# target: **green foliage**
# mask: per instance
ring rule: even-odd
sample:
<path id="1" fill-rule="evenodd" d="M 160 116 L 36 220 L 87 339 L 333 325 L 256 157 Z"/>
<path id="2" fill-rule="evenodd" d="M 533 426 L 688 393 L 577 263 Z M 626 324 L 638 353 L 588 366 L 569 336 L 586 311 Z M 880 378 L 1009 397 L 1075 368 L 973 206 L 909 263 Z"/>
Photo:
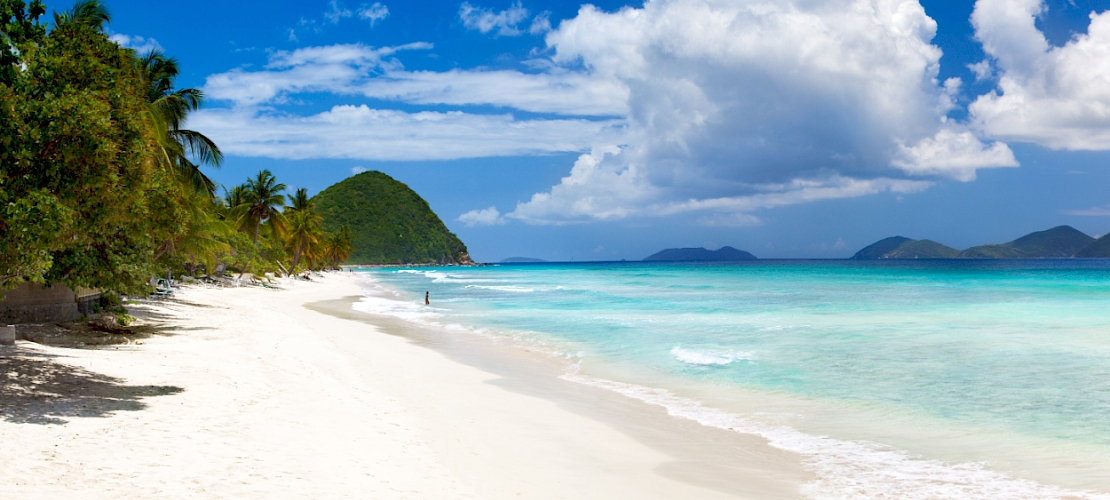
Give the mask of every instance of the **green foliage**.
<path id="1" fill-rule="evenodd" d="M 320 226 L 321 217 L 313 211 L 306 209 L 292 209 L 287 217 L 288 224 L 287 241 L 287 247 L 292 249 L 293 259 L 289 268 L 289 272 L 295 272 L 303 256 L 307 253 L 313 257 L 320 247 L 321 242 L 324 238 Z"/>
<path id="2" fill-rule="evenodd" d="M 358 174 L 326 189 L 313 198 L 317 211 L 323 218 L 322 225 L 326 231 L 338 231 L 343 225 L 350 228 L 354 249 L 347 262 L 358 264 L 401 263 L 454 263 L 470 261 L 466 247 L 454 234 L 450 232 L 422 198 L 407 186 L 380 172 L 372 171 Z"/>
<path id="3" fill-rule="evenodd" d="M 155 166 L 153 150 L 156 144 L 142 94 L 142 84 L 131 52 L 120 48 L 92 23 L 74 22 L 59 25 L 39 43 L 21 48 L 22 69 L 9 84 L 0 84 L 0 183 L 3 187 L 4 218 L 0 223 L 0 281 L 10 285 L 22 280 L 62 282 L 67 285 L 122 291 L 137 291 L 154 271 L 153 254 L 158 244 L 184 231 L 184 217 L 174 199 L 164 194 L 174 191 L 173 177 Z M 19 235 L 33 233 L 35 241 Z"/>
<path id="4" fill-rule="evenodd" d="M 45 7 L 41 0 L 34 0 L 28 5 L 22 0 L 0 0 L 0 84 L 11 85 L 18 75 L 21 62 L 20 54 L 30 46 L 41 42 L 46 35 L 46 27 L 38 20 L 45 12 Z"/>
<path id="5" fill-rule="evenodd" d="M 158 143 L 160 154 L 158 158 L 164 167 L 174 172 L 180 182 L 198 192 L 211 196 L 215 195 L 215 185 L 192 160 L 217 167 L 221 164 L 223 155 L 213 141 L 198 132 L 182 128 L 188 114 L 200 108 L 203 102 L 203 92 L 194 88 L 176 89 L 174 83 L 179 71 L 176 60 L 168 57 L 159 51 L 151 51 L 138 58 L 136 62 L 143 82 L 143 91 Z"/>
<path id="6" fill-rule="evenodd" d="M 282 193 L 286 190 L 285 184 L 279 183 L 269 170 L 263 170 L 254 178 L 248 179 L 246 183 L 240 187 L 237 195 L 241 197 L 240 203 L 232 206 L 230 214 L 240 231 L 252 232 L 253 240 L 257 245 L 262 226 L 266 226 L 269 230 L 272 237 L 279 238 L 285 232 L 285 220 L 279 209 L 285 206 L 285 197 Z"/>
<path id="7" fill-rule="evenodd" d="M 79 0 L 68 10 L 60 13 L 56 12 L 54 15 L 55 25 L 59 27 L 69 24 L 88 27 L 97 30 L 101 30 L 104 24 L 110 22 L 110 14 L 106 7 L 98 0 Z"/>

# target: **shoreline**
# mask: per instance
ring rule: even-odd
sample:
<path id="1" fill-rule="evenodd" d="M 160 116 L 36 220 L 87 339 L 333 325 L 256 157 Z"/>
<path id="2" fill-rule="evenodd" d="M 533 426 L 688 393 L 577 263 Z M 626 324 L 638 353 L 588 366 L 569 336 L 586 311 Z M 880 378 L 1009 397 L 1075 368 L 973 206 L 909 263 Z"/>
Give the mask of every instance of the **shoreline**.
<path id="1" fill-rule="evenodd" d="M 334 273 L 316 282 L 287 282 L 285 290 L 186 288 L 176 300 L 144 307 L 162 329 L 141 346 L 76 350 L 19 343 L 0 352 L 9 373 L 0 407 L 0 461 L 13 464 L 0 471 L 0 495 L 9 498 L 48 496 L 60 498 L 135 496 L 179 497 L 363 496 L 391 498 L 798 498 L 800 486 L 811 478 L 798 455 L 773 448 L 761 438 L 724 431 L 669 416 L 665 410 L 608 391 L 562 380 L 553 362 L 467 336 L 433 335 L 379 321 L 349 307 L 361 291 L 349 273 Z M 37 403 L 16 407 L 12 395 Z"/>
<path id="2" fill-rule="evenodd" d="M 539 351 L 523 349 L 519 346 L 501 345 L 488 338 L 468 334 L 454 335 L 425 328 L 398 319 L 357 311 L 351 307 L 361 296 L 309 303 L 305 307 L 322 313 L 371 325 L 386 333 L 442 354 L 449 360 L 499 377 L 487 382 L 514 393 L 555 403 L 563 410 L 603 424 L 671 458 L 654 469 L 659 475 L 688 484 L 718 491 L 741 498 L 798 498 L 800 486 L 814 477 L 802 467 L 800 455 L 771 447 L 762 437 L 705 426 L 698 422 L 669 415 L 665 408 L 639 401 L 609 390 L 569 380 L 564 365 Z"/>
<path id="3" fill-rule="evenodd" d="M 762 393 L 722 393 L 689 381 L 620 364 L 623 360 L 593 361 L 597 356 L 587 355 L 579 371 L 577 363 L 562 378 L 617 393 L 666 411 L 675 418 L 686 419 L 703 425 L 766 438 L 777 449 L 797 452 L 817 478 L 802 485 L 806 496 L 826 497 L 975 498 L 1107 498 L 1104 477 L 1097 473 L 1097 456 L 1084 455 L 1086 468 L 1073 468 L 1079 459 L 1066 446 L 1051 442 L 1048 451 L 1033 437 L 1011 443 L 1000 430 L 969 425 L 950 425 L 914 415 L 900 421 L 883 421 L 894 414 L 822 405 L 818 402 Z M 518 320 L 499 333 L 501 321 L 487 317 L 496 309 L 461 309 L 462 313 L 425 314 L 413 301 L 396 299 L 423 293 L 426 280 L 434 280 L 450 302 L 470 294 L 460 288 L 496 288 L 511 291 L 551 291 L 554 283 L 509 281 L 512 285 L 484 287 L 469 282 L 498 281 L 485 274 L 450 275 L 439 272 L 400 271 L 416 278 L 415 282 L 370 278 L 366 303 L 357 307 L 409 325 L 417 324 L 431 330 L 468 331 L 465 337 L 482 338 L 523 351 L 530 348 L 546 353 L 545 359 L 563 360 L 564 353 L 572 363 L 578 347 L 560 344 L 564 338 L 576 339 L 575 334 L 563 331 L 564 337 L 530 339 L 529 323 Z M 1022 446 L 1032 446 L 1038 453 L 1024 454 Z M 755 397 L 755 405 L 734 398 Z M 819 416 L 811 422 L 805 418 L 810 414 Z M 504 298 L 517 302 L 515 293 Z M 471 315 L 485 320 L 469 321 Z M 527 303 L 535 305 L 546 311 L 544 304 Z M 531 323 L 553 327 L 553 323 Z M 774 417 L 777 412 L 789 418 Z"/>

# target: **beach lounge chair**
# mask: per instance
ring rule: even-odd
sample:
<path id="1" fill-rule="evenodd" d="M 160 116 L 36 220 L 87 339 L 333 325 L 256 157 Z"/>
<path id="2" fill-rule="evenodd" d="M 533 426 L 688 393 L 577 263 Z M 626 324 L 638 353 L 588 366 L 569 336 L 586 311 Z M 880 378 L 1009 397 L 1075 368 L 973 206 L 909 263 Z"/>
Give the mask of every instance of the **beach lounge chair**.
<path id="1" fill-rule="evenodd" d="M 164 298 L 172 295 L 174 292 L 165 279 L 154 277 L 152 277 L 148 284 L 156 289 L 151 295 L 153 297 L 160 298 Z"/>

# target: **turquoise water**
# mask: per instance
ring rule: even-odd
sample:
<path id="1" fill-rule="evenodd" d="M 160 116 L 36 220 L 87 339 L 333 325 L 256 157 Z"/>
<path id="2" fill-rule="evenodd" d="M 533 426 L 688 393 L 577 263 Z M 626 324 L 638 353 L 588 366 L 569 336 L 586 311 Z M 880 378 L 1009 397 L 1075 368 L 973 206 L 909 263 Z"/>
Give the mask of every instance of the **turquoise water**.
<path id="1" fill-rule="evenodd" d="M 932 261 L 928 262 L 764 261 L 725 265 L 615 263 L 598 264 L 503 265 L 498 267 L 368 270 L 367 297 L 361 309 L 447 327 L 446 332 L 474 332 L 541 346 L 567 359 L 575 378 L 617 390 L 711 425 L 727 416 L 733 426 L 768 437 L 775 445 L 809 455 L 821 476 L 807 492 L 814 497 L 866 497 L 883 494 L 909 498 L 1035 498 L 1081 496 L 1079 490 L 1110 493 L 1110 414 L 1110 261 Z M 432 307 L 422 306 L 424 291 L 430 292 Z M 922 479 L 899 482 L 908 473 Z"/>

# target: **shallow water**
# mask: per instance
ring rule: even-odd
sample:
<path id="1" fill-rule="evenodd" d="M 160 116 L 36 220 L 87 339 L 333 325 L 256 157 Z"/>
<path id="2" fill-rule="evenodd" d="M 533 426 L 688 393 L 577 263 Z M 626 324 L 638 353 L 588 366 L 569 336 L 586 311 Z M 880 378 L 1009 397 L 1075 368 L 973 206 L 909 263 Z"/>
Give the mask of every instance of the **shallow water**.
<path id="1" fill-rule="evenodd" d="M 865 498 L 884 494 L 904 498 L 1051 498 L 1099 496 L 1110 487 L 1110 395 L 1110 261 L 1088 260 L 1034 261 L 763 261 L 725 265 L 624 263 L 517 265 L 475 268 L 366 270 L 368 295 L 356 308 L 447 327 L 446 332 L 481 334 L 543 348 L 568 360 L 568 378 L 617 391 L 702 423 L 765 436 L 773 445 L 804 454 L 819 479 L 805 488 L 815 498 Z M 424 291 L 431 292 L 432 306 L 423 306 Z"/>

